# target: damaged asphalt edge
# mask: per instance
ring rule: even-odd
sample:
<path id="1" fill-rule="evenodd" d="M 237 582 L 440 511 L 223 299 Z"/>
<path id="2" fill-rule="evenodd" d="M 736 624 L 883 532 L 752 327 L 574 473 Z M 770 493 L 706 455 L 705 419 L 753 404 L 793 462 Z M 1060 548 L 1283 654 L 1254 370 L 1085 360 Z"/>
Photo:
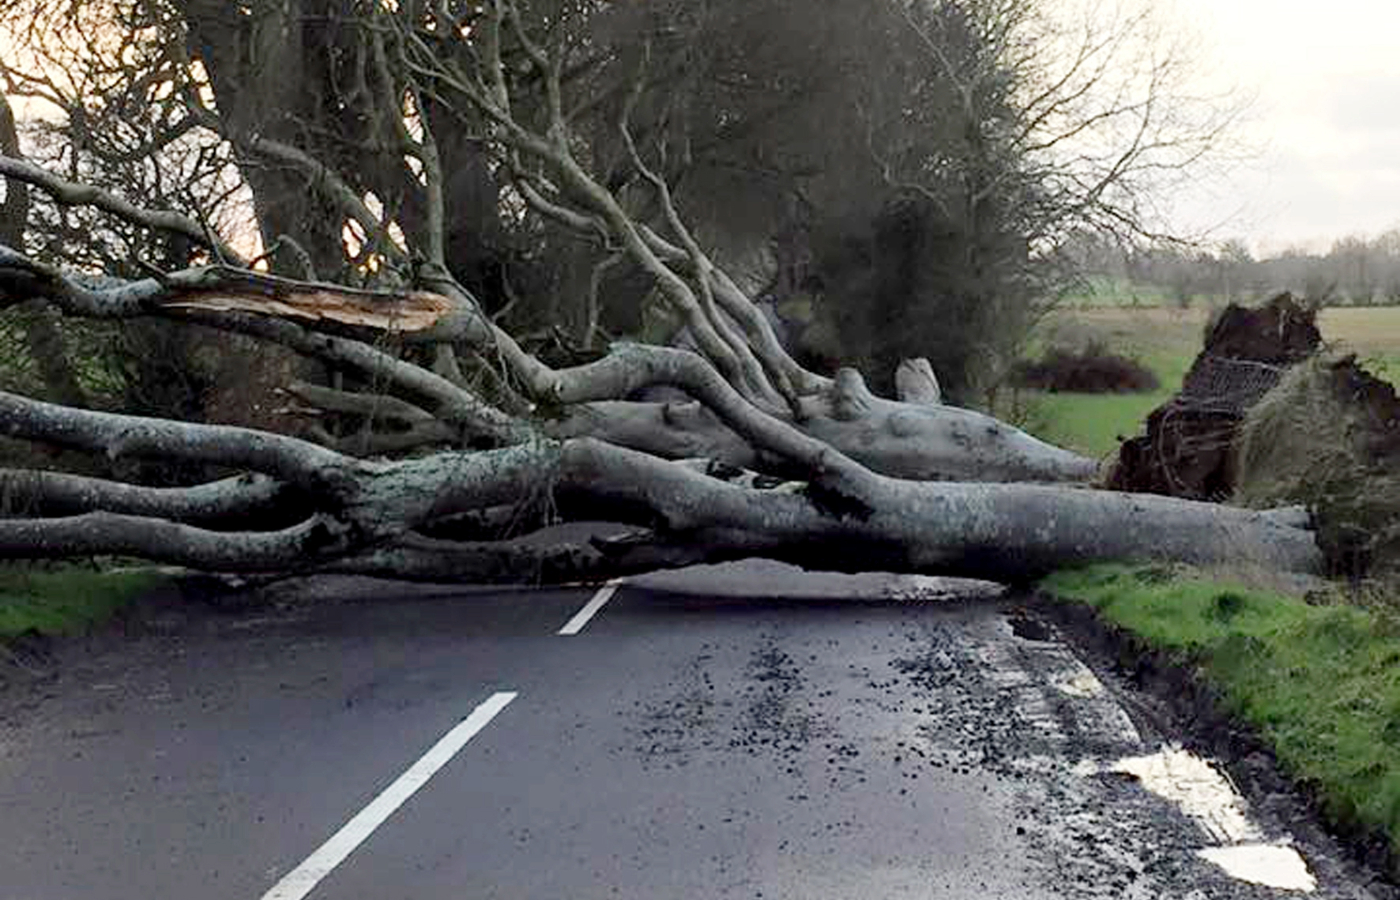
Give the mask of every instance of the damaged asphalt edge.
<path id="1" fill-rule="evenodd" d="M 1024 595 L 1024 609 L 1064 634 L 1095 670 L 1119 679 L 1118 699 L 1144 735 L 1185 735 L 1189 748 L 1218 761 L 1254 810 L 1285 826 L 1304 843 L 1317 845 L 1324 841 L 1323 830 L 1350 852 L 1352 865 L 1367 869 L 1373 882 L 1370 887 L 1378 897 L 1400 898 L 1400 890 L 1393 883 L 1400 875 L 1400 860 L 1395 839 L 1382 827 L 1355 819 L 1343 820 L 1329 813 L 1329 796 L 1319 781 L 1288 777 L 1289 761 L 1280 756 L 1258 726 L 1230 713 L 1231 699 L 1223 688 L 1211 680 L 1205 661 L 1177 648 L 1160 647 L 1145 636 L 1110 620 L 1091 601 L 1041 586 Z"/>

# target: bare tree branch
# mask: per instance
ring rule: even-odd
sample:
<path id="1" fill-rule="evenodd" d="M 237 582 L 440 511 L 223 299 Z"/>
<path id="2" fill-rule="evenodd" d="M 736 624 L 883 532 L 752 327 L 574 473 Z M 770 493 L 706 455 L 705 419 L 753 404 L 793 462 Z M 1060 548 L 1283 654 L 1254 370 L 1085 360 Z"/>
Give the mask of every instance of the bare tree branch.
<path id="1" fill-rule="evenodd" d="M 59 203 L 66 206 L 90 206 L 137 225 L 180 235 L 198 246 L 210 247 L 221 259 L 236 263 L 241 261 L 240 255 L 225 243 L 215 237 L 202 225 L 189 217 L 173 212 L 145 210 L 109 192 L 63 179 L 34 164 L 6 155 L 0 155 L 0 175 L 30 185 L 43 191 Z"/>
<path id="2" fill-rule="evenodd" d="M 64 407 L 0 391 L 0 433 L 10 437 L 42 441 L 106 456 L 110 459 L 154 457 L 250 469 L 270 475 L 313 492 L 323 492 L 332 497 L 342 494 L 349 475 L 345 458 L 309 442 L 255 430 L 228 426 L 200 425 Z"/>
<path id="3" fill-rule="evenodd" d="M 94 512 L 66 518 L 0 519 L 0 558 L 56 559 L 100 555 L 123 555 L 214 571 L 261 572 L 287 572 L 314 564 L 319 555 L 334 555 L 344 540 L 326 521 L 310 520 L 282 531 L 233 533 L 207 530 L 158 518 Z"/>
<path id="4" fill-rule="evenodd" d="M 22 514 L 43 517 L 100 511 L 140 517 L 159 518 L 187 524 L 216 524 L 249 519 L 285 511 L 284 506 L 296 494 L 284 483 L 258 475 L 242 475 L 188 488 L 159 488 L 51 471 L 0 469 L 0 509 L 6 515 Z"/>

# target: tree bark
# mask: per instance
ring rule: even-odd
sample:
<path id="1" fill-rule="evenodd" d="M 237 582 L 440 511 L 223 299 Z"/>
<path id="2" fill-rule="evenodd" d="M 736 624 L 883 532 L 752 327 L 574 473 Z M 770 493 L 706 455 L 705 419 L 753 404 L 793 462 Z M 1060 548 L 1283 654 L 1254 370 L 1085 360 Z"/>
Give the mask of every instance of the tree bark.
<path id="1" fill-rule="evenodd" d="M 37 479 L 28 489 L 39 503 L 103 509 L 73 516 L 0 520 L 0 555 L 35 557 L 134 553 L 164 562 L 236 572 L 291 571 L 359 572 L 429 579 L 559 579 L 610 576 L 659 567 L 758 556 L 833 571 L 890 570 L 1010 580 L 1032 578 L 1057 567 L 1110 559 L 1174 560 L 1203 564 L 1246 563 L 1290 571 L 1316 572 L 1322 561 L 1312 535 L 1292 513 L 1264 513 L 1176 499 L 1040 485 L 917 482 L 874 475 L 849 485 L 812 482 L 767 489 L 730 483 L 698 469 L 586 438 L 525 444 L 488 452 L 444 452 L 412 460 L 376 463 L 356 460 L 305 442 L 220 426 L 191 425 L 58 407 L 0 392 L 0 412 L 6 433 L 124 457 L 156 456 L 247 467 L 299 487 L 308 499 L 303 522 L 275 531 L 214 532 L 177 521 L 208 517 L 209 504 L 244 507 L 273 502 L 263 481 L 247 481 L 157 492 L 60 479 Z M 437 540 L 421 534 L 438 519 L 506 505 L 552 504 L 558 496 L 567 500 L 558 508 L 604 510 L 610 519 L 643 528 L 625 541 L 547 548 Z"/>
<path id="2" fill-rule="evenodd" d="M 159 281 L 109 283 L 97 291 L 0 249 L 0 286 L 5 286 L 5 262 L 10 259 L 9 290 L 45 295 L 73 314 L 117 318 L 156 313 L 198 313 L 196 321 L 266 337 L 328 362 L 351 365 L 438 401 L 438 415 L 457 419 L 497 440 L 511 440 L 521 427 L 429 370 L 391 359 L 357 341 L 323 337 L 296 325 L 292 320 L 401 333 L 412 342 L 418 333 L 440 340 L 465 340 L 499 352 L 535 401 L 578 408 L 544 428 L 557 437 L 593 436 L 669 458 L 710 456 L 735 466 L 754 467 L 790 456 L 792 444 L 776 450 L 753 445 L 752 427 L 766 419 L 765 431 L 780 422 L 806 439 L 808 462 L 823 446 L 884 475 L 917 479 L 1013 481 L 1085 481 L 1096 472 L 1096 462 L 1040 441 L 989 416 L 940 403 L 892 401 L 872 396 L 855 370 L 844 370 L 813 393 L 795 399 L 793 411 L 762 412 L 732 390 L 692 353 L 622 344 L 600 362 L 570 370 L 552 370 L 522 352 L 513 340 L 486 321 L 474 303 L 424 291 L 401 295 L 360 292 L 227 272 L 219 267 L 175 273 Z M 641 389 L 660 385 L 683 388 L 717 416 L 698 407 L 618 402 Z M 735 433 L 725 412 L 748 423 Z"/>
<path id="3" fill-rule="evenodd" d="M 60 402 L 77 406 L 86 406 L 86 398 L 71 363 L 56 311 L 45 304 L 34 304 L 21 319 L 26 345 L 49 395 Z M 4 177 L 6 163 L 20 164 L 21 150 L 13 111 L 4 95 L 0 93 L 0 178 L 5 188 L 5 201 L 0 206 L 0 245 L 23 249 L 28 222 L 30 206 L 29 185 L 17 178 Z"/>

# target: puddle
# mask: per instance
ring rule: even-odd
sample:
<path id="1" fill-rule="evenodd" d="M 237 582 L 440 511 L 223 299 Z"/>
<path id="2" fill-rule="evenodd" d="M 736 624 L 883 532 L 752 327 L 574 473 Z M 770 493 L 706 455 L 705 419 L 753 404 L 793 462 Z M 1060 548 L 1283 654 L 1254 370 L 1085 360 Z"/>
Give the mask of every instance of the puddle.
<path id="1" fill-rule="evenodd" d="M 937 576 L 897 575 L 891 577 L 885 589 L 885 596 L 892 600 L 906 602 L 951 601 L 978 598 L 995 598 L 1004 595 L 1008 589 L 1002 584 L 968 579 L 952 578 Z"/>
<path id="2" fill-rule="evenodd" d="M 1105 690 L 1102 684 L 1092 672 L 1085 670 L 1059 681 L 1054 684 L 1055 688 L 1066 695 L 1078 698 L 1089 699 L 1098 697 L 1104 694 Z"/>
<path id="3" fill-rule="evenodd" d="M 1227 779 L 1212 764 L 1181 748 L 1165 747 L 1153 755 L 1122 759 L 1111 765 L 1110 771 L 1135 776 L 1147 790 L 1174 802 L 1199 823 L 1216 842 L 1226 844 L 1263 841 L 1263 836 L 1245 815 L 1242 799 Z"/>
<path id="4" fill-rule="evenodd" d="M 1316 880 L 1301 855 L 1291 845 L 1266 843 L 1264 834 L 1246 817 L 1243 800 L 1225 775 L 1204 759 L 1178 747 L 1164 747 L 1159 753 L 1119 760 L 1107 770 L 1136 777 L 1144 788 L 1175 803 L 1204 829 L 1219 846 L 1197 850 L 1198 855 L 1215 864 L 1236 879 L 1279 889 L 1310 893 L 1317 888 Z M 1082 762 L 1075 772 L 1084 771 Z"/>
<path id="5" fill-rule="evenodd" d="M 1279 889 L 1302 892 L 1313 892 L 1318 884 L 1300 854 L 1293 847 L 1264 844 L 1242 844 L 1234 846 L 1210 848 L 1197 851 L 1199 856 L 1219 866 L 1236 879 Z"/>

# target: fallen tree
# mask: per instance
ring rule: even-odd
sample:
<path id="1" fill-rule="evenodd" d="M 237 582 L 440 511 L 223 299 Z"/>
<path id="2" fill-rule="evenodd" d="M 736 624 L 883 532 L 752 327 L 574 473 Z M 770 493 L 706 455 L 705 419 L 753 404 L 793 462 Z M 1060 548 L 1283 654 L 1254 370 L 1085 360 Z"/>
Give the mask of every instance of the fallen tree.
<path id="1" fill-rule="evenodd" d="M 534 583 L 599 578 L 701 562 L 763 557 L 832 570 L 886 569 L 1016 580 L 1068 564 L 1121 558 L 1250 563 L 1313 572 L 1321 562 L 1305 515 L 1297 510 L 1263 512 L 1086 488 L 1096 464 L 980 413 L 943 404 L 930 367 L 914 361 L 900 368 L 900 399 L 876 398 L 852 368 L 827 378 L 796 363 L 749 295 L 702 248 L 671 198 L 669 184 L 631 134 L 627 102 L 617 128 L 656 212 L 650 223 L 627 210 L 615 191 L 590 172 L 570 133 L 563 50 L 532 34 L 516 3 L 499 0 L 448 22 L 442 9 L 410 20 L 387 11 L 371 15 L 366 38 L 396 85 L 394 141 L 421 191 L 424 220 L 411 239 L 337 172 L 295 147 L 235 132 L 194 90 L 183 101 L 200 127 L 236 139 L 247 159 L 300 170 L 363 240 L 353 259 L 366 287 L 268 274 L 198 220 L 175 211 L 147 209 L 9 155 L 0 155 L 0 175 L 62 204 L 93 207 L 131 227 L 174 235 L 200 249 L 204 263 L 135 279 L 93 275 L 44 262 L 17 246 L 0 245 L 0 307 L 39 302 L 70 316 L 115 320 L 159 317 L 270 341 L 351 377 L 348 382 L 286 384 L 288 418 L 308 423 L 300 435 L 93 411 L 0 392 L 0 434 L 119 460 L 157 458 L 201 466 L 218 477 L 194 486 L 151 487 L 98 476 L 11 469 L 0 472 L 0 559 L 123 554 L 214 571 L 280 574 L 347 572 L 415 579 Z M 581 365 L 550 366 L 492 320 L 449 267 L 442 155 L 426 108 L 473 116 L 512 178 L 510 199 L 602 245 L 649 278 L 657 297 L 683 325 L 692 350 L 621 342 Z M 621 537 L 559 545 L 519 537 L 544 526 L 572 519 L 629 525 Z M 521 70 L 538 98 L 520 113 Z M 637 400 L 663 387 L 684 400 Z M 318 425 L 330 419 L 355 425 L 348 435 Z M 448 37 L 470 33 L 465 50 Z"/>

